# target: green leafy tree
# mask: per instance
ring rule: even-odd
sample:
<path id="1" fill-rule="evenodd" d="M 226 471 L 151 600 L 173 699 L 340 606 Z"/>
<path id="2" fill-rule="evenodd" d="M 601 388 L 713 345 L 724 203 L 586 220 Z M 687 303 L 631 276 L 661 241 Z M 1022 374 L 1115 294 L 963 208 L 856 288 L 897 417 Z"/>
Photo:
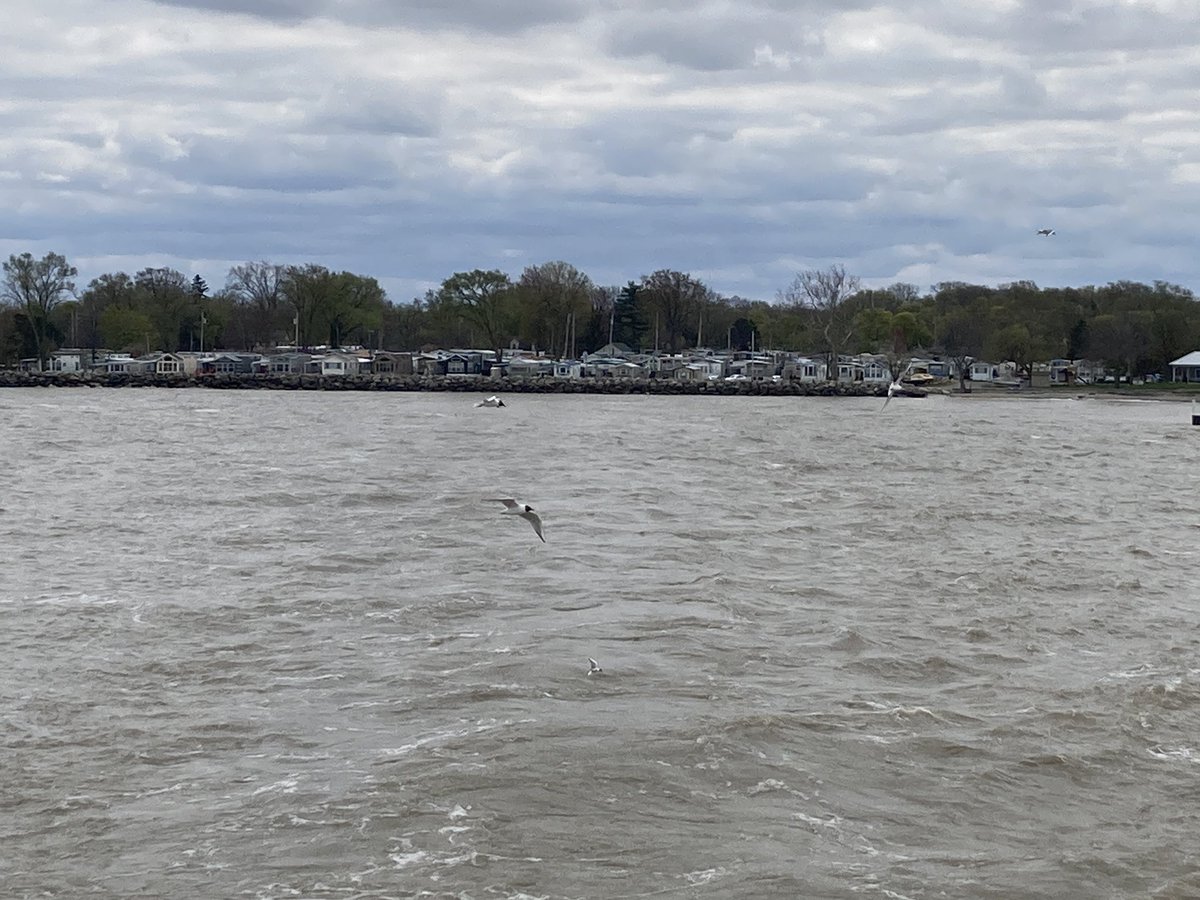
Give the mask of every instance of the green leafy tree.
<path id="1" fill-rule="evenodd" d="M 523 335 L 539 348 L 548 348 L 555 352 L 570 355 L 572 336 L 578 333 L 578 321 L 587 319 L 594 287 L 589 277 L 567 262 L 553 261 L 525 268 L 515 287 L 516 294 L 521 310 Z"/>
<path id="2" fill-rule="evenodd" d="M 658 326 L 656 333 L 661 335 L 661 347 L 669 352 L 678 352 L 685 345 L 685 334 L 697 322 L 699 312 L 711 295 L 711 291 L 699 280 L 686 273 L 663 269 L 643 278 L 641 293 L 647 308 L 654 316 Z"/>
<path id="3" fill-rule="evenodd" d="M 14 367 L 24 355 L 22 351 L 22 338 L 18 328 L 17 320 L 18 314 L 15 307 L 7 306 L 0 306 L 0 367 Z"/>
<path id="4" fill-rule="evenodd" d="M 624 344 L 634 349 L 640 349 L 646 330 L 646 324 L 641 301 L 642 287 L 631 280 L 619 291 L 614 304 L 613 317 L 610 321 L 610 333 L 612 342 Z"/>
<path id="5" fill-rule="evenodd" d="M 443 282 L 439 293 L 442 300 L 464 320 L 479 330 L 499 361 L 502 357 L 502 349 L 506 336 L 511 333 L 510 324 L 513 318 L 513 286 L 507 274 L 497 270 L 476 270 L 456 273 Z"/>
<path id="6" fill-rule="evenodd" d="M 38 359 L 39 367 L 44 367 L 52 346 L 55 329 L 51 317 L 56 307 L 74 293 L 76 268 L 68 264 L 64 256 L 52 252 L 38 260 L 27 252 L 19 255 L 11 255 L 3 265 L 4 282 L 0 287 L 0 299 L 15 306 L 24 317 L 32 345 L 33 354 Z"/>
<path id="7" fill-rule="evenodd" d="M 101 326 L 101 319 L 104 312 L 113 306 L 131 310 L 137 305 L 138 299 L 133 279 L 124 272 L 102 274 L 92 279 L 80 296 L 79 322 L 82 345 L 91 348 L 95 352 L 101 345 L 111 347 Z"/>
<path id="8" fill-rule="evenodd" d="M 1092 322 L 1093 346 L 1097 348 L 1108 368 L 1120 374 L 1131 376 L 1137 373 L 1139 361 L 1149 356 L 1152 347 L 1153 313 L 1147 310 L 1128 309 L 1099 315 Z"/>
<path id="9" fill-rule="evenodd" d="M 179 271 L 168 267 L 141 269 L 134 277 L 135 291 L 139 299 L 139 305 L 146 313 L 152 325 L 152 335 L 159 350 L 174 351 L 193 344 L 199 327 L 199 312 L 195 305 L 191 291 L 189 279 Z"/>
<path id="10" fill-rule="evenodd" d="M 589 295 L 589 311 L 577 333 L 581 348 L 588 352 L 595 351 L 610 341 L 610 330 L 615 331 L 615 311 L 620 289 L 614 286 L 605 286 L 593 285 Z"/>
<path id="11" fill-rule="evenodd" d="M 376 279 L 340 271 L 332 276 L 328 303 L 323 312 L 331 346 L 341 346 L 349 344 L 364 344 L 368 332 L 378 331 L 382 325 L 386 294 Z"/>
<path id="12" fill-rule="evenodd" d="M 142 310 L 116 304 L 106 307 L 99 315 L 98 327 L 104 345 L 114 350 L 125 352 L 136 353 L 143 349 L 148 336 L 154 331 L 154 326 L 148 314 Z"/>
<path id="13" fill-rule="evenodd" d="M 733 321 L 727 336 L 727 341 L 729 348 L 740 352 L 749 350 L 755 342 L 756 327 L 753 321 L 746 317 L 739 317 Z"/>
<path id="14" fill-rule="evenodd" d="M 1044 357 L 1042 345 L 1025 324 L 1013 323 L 993 334 L 990 342 L 991 354 L 999 359 L 1013 362 L 1019 375 L 1023 374 L 1027 378 L 1032 378 L 1033 365 Z"/>
<path id="15" fill-rule="evenodd" d="M 285 271 L 280 287 L 281 293 L 293 310 L 292 323 L 295 327 L 299 346 L 311 346 L 322 337 L 326 320 L 325 311 L 334 301 L 333 296 L 337 290 L 333 274 L 325 267 L 313 263 L 300 266 L 289 266 Z"/>

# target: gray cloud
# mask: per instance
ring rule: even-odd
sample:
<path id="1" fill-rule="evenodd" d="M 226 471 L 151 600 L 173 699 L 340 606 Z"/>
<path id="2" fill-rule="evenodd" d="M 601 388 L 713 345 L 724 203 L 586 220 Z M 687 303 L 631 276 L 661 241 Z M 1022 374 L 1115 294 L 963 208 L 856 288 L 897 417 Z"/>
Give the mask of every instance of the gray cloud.
<path id="1" fill-rule="evenodd" d="M 377 276 L 404 300 L 459 269 L 496 266 L 511 271 L 552 258 L 568 259 L 602 282 L 619 283 L 664 266 L 711 274 L 716 290 L 769 300 L 803 266 L 839 261 L 869 281 L 1012 280 L 1085 284 L 1119 277 L 1200 283 L 1191 242 L 1200 190 L 1192 52 L 1200 25 L 1182 5 L 1066 0 L 1003 6 L 979 0 L 884 2 L 754 0 L 740 7 L 680 0 L 534 3 L 511 15 L 494 3 L 203 2 L 111 0 L 102 13 L 75 0 L 45 0 L 43 18 L 21 18 L 0 36 L 0 200 L 7 212 L 0 253 L 55 249 L 93 265 L 128 269 L 170 263 L 219 285 L 229 264 L 247 259 L 321 263 Z M 1043 224 L 1059 230 L 1054 242 L 1030 240 Z"/>
<path id="2" fill-rule="evenodd" d="M 151 0 L 158 5 L 221 13 L 234 13 L 284 23 L 295 23 L 315 19 L 322 19 L 372 27 L 386 26 L 425 29 L 465 29 L 502 33 L 515 32 L 542 25 L 576 22 L 583 17 L 588 7 L 584 0 L 523 0 L 519 3 L 499 3 L 492 0 L 392 0 L 382 3 L 371 0 Z"/>

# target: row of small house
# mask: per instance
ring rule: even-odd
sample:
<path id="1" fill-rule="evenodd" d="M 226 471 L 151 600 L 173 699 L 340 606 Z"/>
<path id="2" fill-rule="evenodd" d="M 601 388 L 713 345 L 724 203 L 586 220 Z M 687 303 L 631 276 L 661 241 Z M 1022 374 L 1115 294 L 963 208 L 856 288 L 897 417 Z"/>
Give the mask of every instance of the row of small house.
<path id="1" fill-rule="evenodd" d="M 617 343 L 576 360 L 561 360 L 506 351 L 498 362 L 492 350 L 440 350 L 429 352 L 372 351 L 361 349 L 310 351 L 284 349 L 272 354 L 237 352 L 159 352 L 138 356 L 101 350 L 65 349 L 52 352 L 47 370 L 61 373 L 82 372 L 171 375 L 265 374 L 270 375 L 303 374 L 327 376 L 384 375 L 461 376 L 498 374 L 515 378 L 600 378 L 623 379 L 664 378 L 686 381 L 785 379 L 806 382 L 827 381 L 826 360 L 781 352 L 737 352 L 701 351 L 676 355 L 636 353 Z M 887 384 L 892 378 L 884 358 L 867 354 L 839 358 L 837 381 Z M 967 377 L 975 381 L 1015 381 L 1013 366 L 974 361 Z M 936 378 L 957 378 L 952 362 L 937 359 L 913 359 L 908 372 Z"/>

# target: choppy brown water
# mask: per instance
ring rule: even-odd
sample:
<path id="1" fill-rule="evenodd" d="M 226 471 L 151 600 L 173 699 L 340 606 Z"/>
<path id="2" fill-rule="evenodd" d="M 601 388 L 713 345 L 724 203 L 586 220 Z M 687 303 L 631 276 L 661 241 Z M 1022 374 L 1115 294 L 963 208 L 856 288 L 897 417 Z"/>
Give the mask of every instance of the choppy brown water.
<path id="1" fill-rule="evenodd" d="M 714 897 L 1063 898 L 1200 896 L 1200 497 L 1196 489 L 1200 436 L 1181 404 L 933 397 L 918 401 L 788 399 L 520 396 L 507 409 L 473 409 L 474 396 L 290 394 L 125 389 L 0 393 L 0 652 L 0 895 L 19 897 L 485 898 Z M 543 512 L 548 543 L 480 498 L 522 497 Z M 587 656 L 599 659 L 605 676 L 587 678 Z"/>

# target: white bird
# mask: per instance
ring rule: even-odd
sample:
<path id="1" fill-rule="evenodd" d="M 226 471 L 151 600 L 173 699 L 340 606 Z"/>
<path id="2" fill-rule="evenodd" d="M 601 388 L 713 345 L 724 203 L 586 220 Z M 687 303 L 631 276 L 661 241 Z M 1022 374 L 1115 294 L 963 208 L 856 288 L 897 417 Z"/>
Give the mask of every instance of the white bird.
<path id="1" fill-rule="evenodd" d="M 588 677 L 596 675 L 603 674 L 603 670 L 594 658 L 588 657 L 590 667 L 588 673 Z"/>
<path id="2" fill-rule="evenodd" d="M 506 405 L 501 399 L 494 395 L 493 395 L 475 404 L 476 408 L 484 407 L 493 408 L 505 407 Z"/>
<path id="3" fill-rule="evenodd" d="M 1046 236 L 1055 235 L 1055 229 L 1043 228 L 1045 229 L 1039 229 L 1036 233 L 1039 235 Z"/>
<path id="4" fill-rule="evenodd" d="M 911 361 L 905 369 L 900 375 L 894 378 L 887 391 L 887 396 L 884 404 L 880 411 L 882 412 L 886 407 L 891 398 L 903 390 L 902 381 L 912 368 L 915 362 Z"/>
<path id="5" fill-rule="evenodd" d="M 488 498 L 492 501 L 503 503 L 506 508 L 501 515 L 517 515 L 529 522 L 540 539 L 545 542 L 542 527 L 542 521 L 531 506 L 519 502 L 510 498 Z"/>
<path id="6" fill-rule="evenodd" d="M 887 396 L 883 405 L 880 411 L 882 412 L 886 407 L 891 398 L 902 390 L 902 388 L 899 378 L 891 383 L 887 391 Z"/>

